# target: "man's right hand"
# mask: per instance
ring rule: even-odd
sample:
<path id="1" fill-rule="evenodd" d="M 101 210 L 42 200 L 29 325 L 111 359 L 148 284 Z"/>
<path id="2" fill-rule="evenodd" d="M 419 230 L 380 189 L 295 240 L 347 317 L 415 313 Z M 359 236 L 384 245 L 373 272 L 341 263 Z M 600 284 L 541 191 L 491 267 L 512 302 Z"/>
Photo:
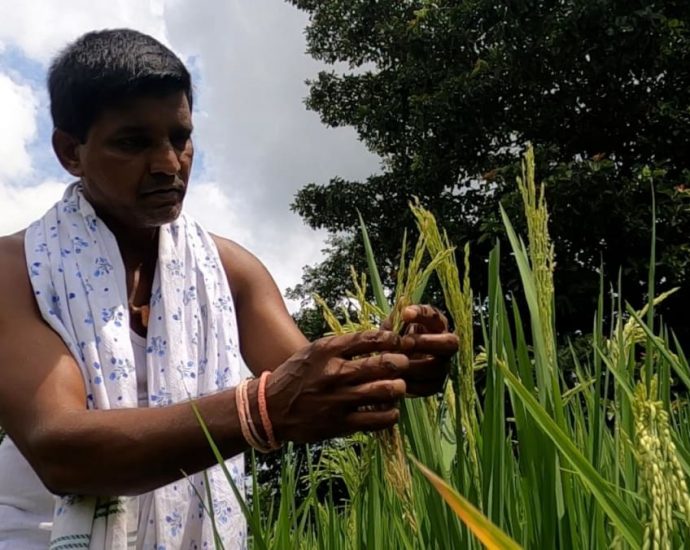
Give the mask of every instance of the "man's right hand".
<path id="1" fill-rule="evenodd" d="M 401 336 L 389 331 L 368 331 L 359 333 L 322 338 L 308 345 L 294 354 L 274 371 L 267 384 L 266 395 L 269 414 L 278 440 L 308 443 L 350 434 L 359 431 L 375 431 L 391 427 L 399 420 L 399 412 L 395 404 L 406 394 L 406 385 L 403 376 L 409 365 L 409 358 L 401 352 Z M 361 410 L 368 405 L 376 405 L 375 410 Z"/>

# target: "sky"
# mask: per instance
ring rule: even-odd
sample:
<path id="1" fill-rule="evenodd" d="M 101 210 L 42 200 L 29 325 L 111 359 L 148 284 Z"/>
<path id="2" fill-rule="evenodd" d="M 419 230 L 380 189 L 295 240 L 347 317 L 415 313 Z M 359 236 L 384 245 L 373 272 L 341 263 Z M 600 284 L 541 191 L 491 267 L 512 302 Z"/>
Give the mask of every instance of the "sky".
<path id="1" fill-rule="evenodd" d="M 304 265 L 319 262 L 325 234 L 310 229 L 288 208 L 296 191 L 307 182 L 325 183 L 336 174 L 347 179 L 362 179 L 379 170 L 379 159 L 367 151 L 350 128 L 330 129 L 321 124 L 317 113 L 307 111 L 303 101 L 308 93 L 307 81 L 325 67 L 307 55 L 304 31 L 309 18 L 284 0 L 60 0 L 27 0 L 14 3 L 0 18 L 0 236 L 18 231 L 43 214 L 60 197 L 70 178 L 54 158 L 50 144 L 52 128 L 45 85 L 46 71 L 53 56 L 82 33 L 103 28 L 131 27 L 156 37 L 178 54 L 193 74 L 195 93 L 194 120 L 196 158 L 184 209 L 212 231 L 236 241 L 257 255 L 272 274 L 281 291 L 299 282 Z M 288 308 L 294 311 L 299 304 L 288 302 Z"/>

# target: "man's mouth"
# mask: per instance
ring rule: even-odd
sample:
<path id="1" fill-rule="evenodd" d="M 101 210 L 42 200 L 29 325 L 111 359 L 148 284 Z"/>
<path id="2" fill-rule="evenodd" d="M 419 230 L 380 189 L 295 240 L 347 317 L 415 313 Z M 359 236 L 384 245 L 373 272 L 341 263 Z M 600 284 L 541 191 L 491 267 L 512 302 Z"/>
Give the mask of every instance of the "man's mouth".
<path id="1" fill-rule="evenodd" d="M 141 195 L 145 196 L 154 195 L 169 195 L 178 194 L 182 195 L 185 193 L 186 185 L 183 179 L 177 176 L 172 178 L 168 178 L 154 179 L 149 182 L 149 186 L 144 185 Z"/>
<path id="2" fill-rule="evenodd" d="M 177 187 L 169 187 L 167 188 L 162 188 L 153 190 L 142 194 L 145 199 L 160 203 L 177 203 L 181 202 L 184 195 L 184 189 Z"/>
<path id="3" fill-rule="evenodd" d="M 184 192 L 184 188 L 178 187 L 166 187 L 162 188 L 158 188 L 143 192 L 142 195 L 146 196 L 163 195 L 182 195 Z"/>

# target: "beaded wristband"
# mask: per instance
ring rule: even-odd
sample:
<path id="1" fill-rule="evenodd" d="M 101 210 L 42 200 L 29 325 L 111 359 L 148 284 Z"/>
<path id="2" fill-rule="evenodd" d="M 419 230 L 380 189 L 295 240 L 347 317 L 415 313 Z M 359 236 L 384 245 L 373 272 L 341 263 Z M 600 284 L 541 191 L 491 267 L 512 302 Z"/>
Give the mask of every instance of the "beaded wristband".
<path id="1" fill-rule="evenodd" d="M 263 453 L 267 453 L 272 450 L 267 442 L 260 435 L 255 425 L 252 417 L 248 394 L 248 380 L 245 380 L 242 386 L 242 391 L 245 410 L 245 416 L 247 420 L 249 431 L 253 439 L 250 443 L 253 447 Z"/>
<path id="2" fill-rule="evenodd" d="M 281 446 L 276 439 L 274 435 L 273 428 L 268 412 L 266 398 L 266 383 L 271 374 L 271 371 L 264 371 L 261 375 L 259 383 L 258 398 L 259 410 L 262 424 L 267 437 L 269 446 L 273 449 L 277 449 Z"/>

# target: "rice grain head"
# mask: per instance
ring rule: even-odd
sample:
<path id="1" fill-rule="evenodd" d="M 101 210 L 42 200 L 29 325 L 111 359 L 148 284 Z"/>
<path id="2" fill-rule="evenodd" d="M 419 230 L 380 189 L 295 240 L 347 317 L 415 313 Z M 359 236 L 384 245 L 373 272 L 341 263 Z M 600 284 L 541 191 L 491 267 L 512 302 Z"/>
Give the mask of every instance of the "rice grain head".
<path id="1" fill-rule="evenodd" d="M 648 392 L 644 382 L 638 382 L 635 390 L 633 404 L 635 439 L 635 449 L 634 453 L 639 469 L 640 485 L 647 499 L 648 508 L 643 540 L 643 548 L 670 550 L 672 546 L 674 523 L 674 508 L 678 510 L 686 527 L 690 526 L 690 497 L 685 476 L 672 438 L 668 412 L 664 409 L 662 401 L 658 399 L 658 386 L 657 377 L 653 376 Z"/>
<path id="2" fill-rule="evenodd" d="M 381 309 L 367 299 L 367 280 L 365 275 L 358 276 L 355 270 L 351 267 L 351 277 L 355 291 L 347 294 L 348 306 L 342 305 L 340 309 L 346 320 L 343 324 L 321 296 L 314 296 L 314 300 L 322 310 L 325 319 L 333 334 L 343 334 L 359 332 L 378 328 L 385 316 Z M 405 516 L 412 530 L 416 532 L 418 528 L 414 506 L 411 472 L 405 456 L 402 438 L 398 426 L 375 433 L 373 437 L 382 448 L 385 459 L 384 468 L 387 482 L 396 492 L 402 503 Z M 394 322 L 400 327 L 402 323 L 401 315 L 402 309 L 411 303 L 407 295 L 401 291 L 394 310 Z M 415 278 L 420 276 L 420 264 L 423 258 L 414 258 L 407 273 L 412 273 Z M 405 285 L 413 288 L 419 282 L 406 280 Z M 351 316 L 350 309 L 354 311 Z"/>
<path id="3" fill-rule="evenodd" d="M 464 435 L 465 445 L 477 494 L 481 494 L 480 481 L 480 463 L 477 445 L 478 422 L 476 410 L 477 397 L 474 379 L 473 308 L 473 298 L 469 280 L 469 245 L 464 246 L 464 275 L 461 279 L 455 257 L 455 249 L 450 243 L 446 232 L 441 234 L 434 216 L 416 202 L 410 205 L 420 233 L 424 238 L 428 252 L 432 258 L 439 258 L 435 270 L 441 286 L 446 306 L 454 324 L 455 332 L 459 340 L 456 372 L 452 373 L 452 383 L 447 386 L 445 398 L 449 410 L 453 411 L 457 410 Z"/>
<path id="4" fill-rule="evenodd" d="M 549 217 L 545 199 L 545 192 L 544 185 L 537 187 L 535 179 L 535 162 L 533 146 L 529 144 L 523 158 L 521 177 L 517 178 L 518 187 L 522 197 L 527 220 L 530 263 L 535 279 L 539 311 L 546 349 L 546 357 L 549 368 L 555 369 L 556 363 L 556 357 L 555 338 L 553 324 L 553 311 L 554 289 L 553 277 L 554 265 L 554 248 L 550 238 L 548 227 Z"/>

